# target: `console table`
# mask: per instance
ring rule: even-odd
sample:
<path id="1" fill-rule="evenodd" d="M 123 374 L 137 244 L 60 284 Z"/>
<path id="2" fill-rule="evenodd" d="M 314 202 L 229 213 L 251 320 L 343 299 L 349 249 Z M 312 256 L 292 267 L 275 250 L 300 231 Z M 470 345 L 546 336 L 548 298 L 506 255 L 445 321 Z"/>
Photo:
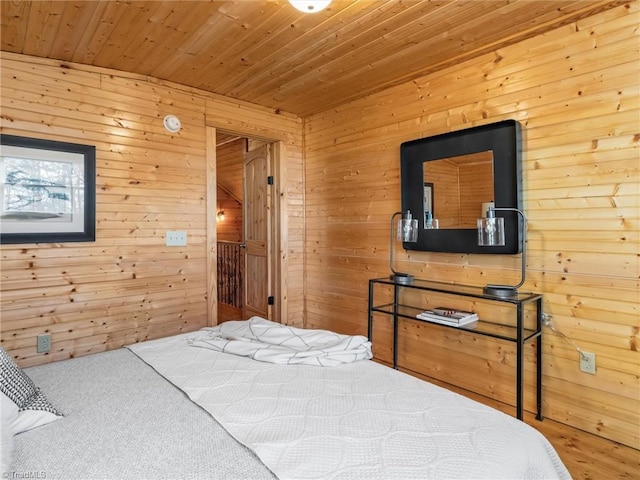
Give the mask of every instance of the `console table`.
<path id="1" fill-rule="evenodd" d="M 515 342 L 516 346 L 516 414 L 518 419 L 523 420 L 524 345 L 537 337 L 536 352 L 536 393 L 537 419 L 542 421 L 542 394 L 541 390 L 542 370 L 542 295 L 522 292 L 511 298 L 496 297 L 484 294 L 482 288 L 415 279 L 409 284 L 397 283 L 389 278 L 369 279 L 368 326 L 368 339 L 373 341 L 373 312 L 389 315 L 393 318 L 393 367 L 397 369 L 398 337 L 398 323 L 402 318 L 432 324 L 442 328 L 453 328 L 474 334 Z M 418 314 L 425 310 L 424 306 L 404 303 L 404 298 L 409 290 L 417 290 L 442 294 L 480 299 L 484 302 L 498 302 L 514 305 L 514 321 L 509 325 L 493 322 L 488 318 L 481 318 L 472 325 L 456 327 L 416 318 Z M 384 287 L 393 289 L 392 300 L 381 303 L 375 303 L 376 287 Z M 531 304 L 535 310 L 535 325 L 525 329 L 525 304 Z"/>

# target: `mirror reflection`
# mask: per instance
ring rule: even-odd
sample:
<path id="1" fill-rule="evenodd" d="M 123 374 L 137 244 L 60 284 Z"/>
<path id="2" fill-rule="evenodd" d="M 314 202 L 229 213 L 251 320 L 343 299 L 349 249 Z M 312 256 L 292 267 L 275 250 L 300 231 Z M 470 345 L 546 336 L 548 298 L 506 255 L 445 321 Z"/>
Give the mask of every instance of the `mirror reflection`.
<path id="1" fill-rule="evenodd" d="M 423 167 L 424 194 L 423 198 L 424 212 L 424 228 L 429 229 L 439 228 L 444 229 L 476 228 L 477 218 L 484 216 L 483 209 L 495 198 L 494 193 L 493 150 L 488 150 L 433 160 L 424 162 Z"/>

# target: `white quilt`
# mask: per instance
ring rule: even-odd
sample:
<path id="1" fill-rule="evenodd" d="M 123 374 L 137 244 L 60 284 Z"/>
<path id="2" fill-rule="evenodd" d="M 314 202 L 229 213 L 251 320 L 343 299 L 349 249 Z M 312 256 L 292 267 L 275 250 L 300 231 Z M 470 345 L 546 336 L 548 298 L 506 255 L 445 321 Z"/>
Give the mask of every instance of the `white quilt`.
<path id="1" fill-rule="evenodd" d="M 205 338 L 191 339 L 190 345 L 252 358 L 259 361 L 280 364 L 302 364 L 320 366 L 335 366 L 340 364 L 372 359 L 371 344 L 366 337 L 343 335 L 328 331 L 296 328 L 269 321 L 259 317 L 253 317 L 246 321 L 229 321 L 215 327 L 202 329 L 209 334 Z"/>
<path id="2" fill-rule="evenodd" d="M 211 414 L 237 439 L 252 450 L 281 479 L 467 479 L 569 479 L 570 475 L 548 441 L 530 426 L 496 410 L 444 389 L 371 361 L 363 361 L 327 368 L 305 365 L 278 365 L 189 345 L 190 341 L 208 338 L 209 332 L 202 331 L 133 345 L 129 348 Z"/>

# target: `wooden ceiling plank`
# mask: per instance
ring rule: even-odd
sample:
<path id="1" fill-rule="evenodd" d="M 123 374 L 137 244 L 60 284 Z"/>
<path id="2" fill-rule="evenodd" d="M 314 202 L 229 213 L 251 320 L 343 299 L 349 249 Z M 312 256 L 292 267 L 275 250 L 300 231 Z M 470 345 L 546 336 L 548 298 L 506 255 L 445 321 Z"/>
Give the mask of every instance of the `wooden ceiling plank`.
<path id="1" fill-rule="evenodd" d="M 75 52 L 79 47 L 82 48 L 82 39 L 85 33 L 83 29 L 77 28 L 77 25 L 86 25 L 90 23 L 95 11 L 95 2 L 69 2 L 58 2 L 63 3 L 64 9 L 60 23 L 60 27 L 57 34 L 52 43 L 49 56 L 53 58 L 71 61 Z"/>
<path id="2" fill-rule="evenodd" d="M 297 76 L 301 73 L 313 71 L 328 60 L 332 60 L 352 51 L 354 46 L 369 29 L 361 26 L 374 23 L 381 29 L 387 20 L 417 3 L 413 4 L 409 7 L 405 4 L 395 1 L 355 4 L 339 11 L 329 19 L 307 29 L 301 24 L 301 32 L 293 41 L 285 43 L 282 48 L 276 49 L 271 46 L 261 54 L 264 60 L 261 65 L 256 65 L 241 78 L 235 77 L 219 87 L 233 97 L 249 91 L 259 95 L 261 91 L 268 91 L 286 82 L 287 77 Z"/>
<path id="3" fill-rule="evenodd" d="M 175 24 L 180 22 L 192 9 L 182 6 L 178 3 L 170 1 L 154 3 L 144 24 L 139 25 L 130 43 L 124 50 L 118 64 L 123 71 L 132 71 L 137 69 L 138 73 L 145 73 L 150 70 L 149 63 L 158 64 L 165 60 L 159 53 L 163 41 L 169 39 L 176 41 Z M 194 7 L 200 4 L 193 2 Z"/>
<path id="4" fill-rule="evenodd" d="M 229 45 L 222 48 L 217 48 L 216 55 L 208 64 L 202 66 L 203 71 L 211 72 L 208 76 L 202 76 L 198 87 L 208 89 L 215 88 L 216 93 L 227 94 L 226 90 L 218 85 L 226 78 L 241 75 L 246 78 L 246 71 L 254 62 L 258 65 L 264 64 L 264 53 L 259 49 L 266 43 L 270 42 L 287 43 L 282 38 L 283 32 L 291 32 L 291 36 L 298 33 L 292 27 L 297 16 L 291 9 L 283 14 L 281 5 L 278 10 L 272 6 L 260 11 L 260 16 L 250 15 L 237 11 L 238 23 L 242 29 L 241 35 L 235 35 Z M 257 51 L 257 55 L 252 55 L 253 51 Z"/>
<path id="5" fill-rule="evenodd" d="M 313 95 L 313 85 L 319 85 L 329 81 L 336 83 L 341 82 L 348 76 L 363 76 L 356 81 L 361 85 L 367 85 L 367 78 L 371 76 L 372 66 L 381 60 L 391 66 L 379 69 L 377 81 L 381 80 L 385 76 L 397 76 L 398 60 L 403 59 L 409 63 L 409 70 L 425 63 L 429 64 L 450 56 L 439 48 L 430 48 L 428 44 L 421 43 L 419 38 L 415 40 L 410 37 L 408 31 L 422 31 L 422 26 L 426 24 L 435 25 L 430 29 L 431 35 L 441 34 L 445 43 L 449 26 L 459 24 L 463 18 L 475 18 L 478 14 L 476 10 L 483 7 L 477 2 L 458 2 L 443 5 L 439 8 L 405 11 L 393 17 L 392 21 L 379 26 L 386 33 L 380 37 L 379 29 L 372 30 L 373 36 L 357 39 L 358 48 L 342 49 L 343 55 L 321 65 L 314 65 L 304 73 L 296 70 L 296 78 L 278 78 L 273 80 L 279 84 L 277 91 L 280 96 L 289 96 L 298 93 L 302 95 Z M 409 49 L 420 54 L 417 62 L 415 56 L 407 53 Z M 275 88 L 272 83 L 263 87 Z M 252 94 L 260 94 L 261 90 L 257 89 Z M 334 92 L 336 85 L 331 85 Z M 422 32 L 417 36 L 424 37 Z M 423 5 L 419 1 L 416 5 Z"/>
<path id="6" fill-rule="evenodd" d="M 173 59 L 177 57 L 180 63 L 176 68 L 181 68 L 181 63 L 193 56 L 185 57 L 182 53 L 185 44 L 189 43 L 193 31 L 210 31 L 210 25 L 206 22 L 212 12 L 216 11 L 227 2 L 190 2 L 186 5 L 184 2 L 166 1 L 162 5 L 169 10 L 164 12 L 159 8 L 153 12 L 146 29 L 137 36 L 136 43 L 130 45 L 123 55 L 129 60 L 129 64 L 124 64 L 126 72 L 136 67 L 142 73 L 168 79 L 171 75 L 158 75 L 154 73 L 167 64 L 173 64 Z"/>
<path id="7" fill-rule="evenodd" d="M 36 2 L 32 3 L 28 19 L 28 26 L 27 33 L 24 44 L 24 49 L 30 51 L 34 55 L 42 57 L 49 57 L 52 43 L 49 39 L 57 37 L 64 9 L 64 4 L 60 2 L 48 2 Z"/>
<path id="8" fill-rule="evenodd" d="M 384 3 L 365 3 L 366 10 L 344 10 L 327 21 L 320 24 L 310 31 L 304 32 L 298 40 L 290 44 L 282 51 L 273 53 L 270 58 L 272 66 L 267 76 L 254 71 L 250 82 L 259 84 L 261 89 L 256 89 L 249 83 L 245 83 L 240 87 L 249 88 L 255 93 L 287 83 L 288 79 L 307 73 L 316 71 L 319 67 L 330 62 L 342 62 L 345 57 L 349 58 L 363 45 L 380 38 L 380 31 L 392 31 L 395 27 L 389 24 L 397 20 L 398 16 L 404 17 L 399 23 L 406 22 L 411 15 L 410 11 L 422 5 L 434 5 L 426 2 L 416 2 L 408 4 L 391 1 Z"/>
<path id="9" fill-rule="evenodd" d="M 404 63 L 414 70 L 425 64 L 432 64 L 451 57 L 451 51 L 458 51 L 463 43 L 462 38 L 449 34 L 456 25 L 465 32 L 467 23 L 481 16 L 485 6 L 477 2 L 460 2 L 440 12 L 435 23 L 439 26 L 432 29 L 432 38 L 422 42 L 416 34 L 412 37 L 409 33 L 411 24 L 406 28 L 389 32 L 383 37 L 354 51 L 348 65 L 339 58 L 333 66 L 329 63 L 311 73 L 298 76 L 294 82 L 285 83 L 280 89 L 280 93 L 284 95 L 292 94 L 298 91 L 308 90 L 308 84 L 316 82 L 319 75 L 325 81 L 325 76 L 335 78 L 339 72 L 341 81 L 352 78 L 360 83 L 376 66 L 380 66 L 380 74 L 386 84 L 389 78 L 397 75 L 396 70 Z M 510 11 L 517 7 L 514 3 L 505 7 Z M 437 38 L 437 45 L 445 45 L 436 50 L 436 42 Z M 422 18 L 413 22 L 423 22 Z"/>
<path id="10" fill-rule="evenodd" d="M 96 65 L 95 60 L 99 53 L 108 41 L 115 27 L 120 21 L 123 15 L 127 13 L 127 5 L 120 2 L 114 2 L 107 0 L 102 0 L 98 2 L 87 2 L 93 9 L 93 14 L 88 24 L 84 25 L 80 24 L 76 25 L 77 29 L 83 30 L 82 38 L 76 49 L 71 60 L 75 62 L 91 65 Z"/>
<path id="11" fill-rule="evenodd" d="M 209 4 L 207 9 L 202 12 L 202 17 L 200 22 L 195 22 L 187 26 L 187 36 L 180 44 L 175 46 L 172 53 L 149 74 L 161 78 L 174 78 L 175 73 L 184 68 L 184 62 L 192 63 L 199 60 L 199 56 L 215 50 L 219 45 L 217 42 L 217 38 L 223 35 L 227 27 L 224 25 L 232 21 L 230 17 L 224 13 L 223 5 L 225 2 L 214 1 Z M 203 60 L 199 63 L 205 63 Z"/>
<path id="12" fill-rule="evenodd" d="M 200 78 L 217 79 L 220 74 L 211 67 L 219 64 L 219 58 L 226 50 L 231 48 L 246 35 L 244 20 L 255 13 L 260 4 L 259 2 L 222 2 L 220 6 L 213 11 L 206 22 L 196 29 L 196 33 L 182 45 L 177 47 L 177 51 L 182 52 L 182 57 L 188 59 L 188 63 L 184 64 L 180 61 L 174 62 L 169 66 L 154 70 L 153 74 L 163 73 L 178 83 L 184 83 L 202 89 Z M 277 5 L 267 5 L 267 7 L 258 11 L 258 15 L 269 14 Z M 219 94 L 218 90 L 209 90 Z"/>
<path id="13" fill-rule="evenodd" d="M 221 74 L 216 84 L 216 89 L 223 94 L 229 94 L 231 89 L 238 82 L 243 83 L 254 78 L 255 74 L 262 74 L 269 71 L 274 65 L 278 65 L 277 52 L 282 52 L 289 45 L 301 36 L 300 32 L 305 30 L 305 22 L 310 20 L 310 16 L 300 18 L 297 13 L 291 13 L 285 17 L 276 17 L 265 23 L 232 48 L 226 51 L 219 59 L 221 65 L 229 66 Z"/>
<path id="14" fill-rule="evenodd" d="M 361 18 L 366 17 L 374 7 L 372 2 L 358 3 L 352 3 L 343 8 L 336 9 L 336 13 L 328 17 L 296 14 L 276 32 L 272 33 L 267 41 L 254 46 L 250 51 L 255 58 L 260 58 L 260 62 L 255 62 L 237 75 L 228 77 L 226 81 L 218 85 L 219 90 L 233 95 L 232 90 L 244 85 L 251 90 L 257 85 L 261 85 L 266 79 L 270 79 L 281 72 L 289 72 L 298 65 L 309 59 L 324 56 L 329 48 L 337 42 L 341 41 L 338 32 Z M 387 2 L 376 2 L 375 8 L 380 9 L 387 4 L 402 5 L 392 0 Z"/>
<path id="15" fill-rule="evenodd" d="M 383 83 L 388 86 L 395 84 L 391 79 L 397 76 L 401 58 L 410 63 L 403 68 L 414 69 L 426 64 L 437 63 L 441 57 L 450 58 L 439 49 L 417 44 L 408 46 L 405 40 L 394 42 L 390 33 L 382 41 L 358 49 L 348 56 L 348 62 L 342 59 L 323 65 L 306 74 L 301 74 L 291 81 L 280 80 L 280 85 L 272 96 L 276 99 L 286 98 L 292 101 L 309 102 L 311 97 L 317 98 L 316 93 L 331 91 L 331 98 L 342 98 L 348 92 L 356 93 L 350 99 L 378 91 L 376 86 L 368 87 L 370 77 L 375 74 L 377 83 Z M 419 55 L 408 54 L 409 50 L 413 52 L 417 51 Z M 398 33 L 397 38 L 402 39 L 402 35 Z M 332 106 L 324 103 L 325 108 Z M 473 16 L 473 12 L 466 15 Z M 254 96 L 260 92 L 253 92 Z"/>
<path id="16" fill-rule="evenodd" d="M 211 3 L 198 2 L 191 7 L 181 21 L 175 25 L 174 30 L 155 43 L 153 50 L 149 52 L 141 66 L 144 71 L 159 78 L 169 78 L 187 62 L 194 57 L 190 51 L 193 46 L 194 32 L 206 32 L 209 27 L 207 20 L 215 9 Z M 196 39 L 203 35 L 195 35 Z"/>
<path id="17" fill-rule="evenodd" d="M 26 2 L 3 2 L 1 10 L 3 18 L 1 32 L 1 50 L 17 53 L 23 53 L 23 47 L 27 34 L 29 22 L 29 16 L 31 8 L 30 4 Z M 7 20 L 5 23 L 5 17 Z"/>
<path id="18" fill-rule="evenodd" d="M 149 20 L 149 19 L 158 6 L 157 2 L 140 0 L 124 3 L 122 5 L 123 11 L 117 23 L 115 23 L 110 33 L 108 41 L 104 44 L 95 57 L 94 64 L 103 67 L 118 69 L 122 69 L 119 62 L 123 57 L 124 53 L 131 43 L 133 43 L 140 30 Z"/>

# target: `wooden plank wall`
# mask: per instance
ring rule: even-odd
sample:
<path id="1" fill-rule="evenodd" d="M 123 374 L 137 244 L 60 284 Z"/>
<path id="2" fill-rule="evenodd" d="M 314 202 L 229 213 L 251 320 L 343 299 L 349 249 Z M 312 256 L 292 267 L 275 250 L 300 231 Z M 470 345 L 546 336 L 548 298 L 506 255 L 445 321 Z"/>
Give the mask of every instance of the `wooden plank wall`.
<path id="1" fill-rule="evenodd" d="M 215 212 L 207 212 L 207 125 L 224 124 L 226 130 L 272 136 L 286 143 L 282 166 L 288 177 L 281 179 L 283 208 L 292 202 L 294 215 L 300 217 L 302 186 L 302 121 L 297 117 L 141 76 L 2 52 L 1 133 L 96 145 L 97 153 L 97 240 L 91 243 L 1 245 L 1 343 L 24 367 L 115 348 L 139 341 L 194 330 L 207 324 L 207 272 L 211 259 L 206 246 L 216 242 L 207 238 L 207 216 L 215 223 Z M 302 285 L 302 222 L 287 222 L 283 234 L 291 239 L 283 276 L 294 285 Z M 165 247 L 165 230 L 187 230 L 188 247 Z M 183 129 L 173 136 L 164 130 L 161 119 L 169 112 L 182 119 Z M 52 353 L 36 354 L 36 335 L 43 333 L 52 334 Z M 298 321 L 304 303 L 300 294 L 292 303 L 293 322 Z"/>
<path id="2" fill-rule="evenodd" d="M 243 235 L 243 224 L 242 205 L 224 189 L 218 187 L 217 194 L 217 210 L 216 215 L 217 237 L 217 241 L 237 242 L 241 242 Z M 223 218 L 217 218 L 217 212 L 223 212 Z"/>
<path id="3" fill-rule="evenodd" d="M 2 56 L 2 133 L 96 145 L 96 243 L 2 245 L 2 345 L 26 366 L 109 349 L 142 340 L 192 330 L 206 325 L 205 177 L 204 100 L 187 93 L 131 78 L 63 67 L 47 62 L 32 62 L 14 55 Z M 165 230 L 187 230 L 188 247 L 165 247 Z M 34 337 L 41 333 L 52 334 L 52 352 L 47 355 L 36 355 Z M 163 128 L 162 119 L 167 114 L 176 114 L 184 125 L 179 134 L 171 135 Z"/>
<path id="4" fill-rule="evenodd" d="M 577 351 L 567 340 L 545 327 L 543 347 L 544 415 L 562 422 L 639 449 L 640 445 L 639 261 L 639 147 L 640 142 L 638 4 L 634 2 L 439 72 L 305 119 L 306 169 L 306 274 L 307 326 L 333 329 L 341 332 L 366 334 L 367 310 L 367 279 L 389 274 L 389 218 L 400 207 L 399 150 L 401 142 L 511 118 L 523 123 L 524 208 L 529 218 L 528 276 L 524 289 L 544 294 L 544 310 L 551 315 L 556 326 L 583 350 L 596 353 L 597 375 L 579 372 Z M 513 404 L 514 355 L 511 345 L 407 321 L 402 327 L 400 365 Z M 398 251 L 399 268 L 424 278 L 474 285 L 518 281 L 520 257 Z M 378 358 L 390 360 L 389 319 L 378 319 L 374 349 Z M 533 370 L 532 346 L 527 347 L 526 370 Z M 533 393 L 528 379 L 527 408 L 531 410 Z"/>
<path id="5" fill-rule="evenodd" d="M 217 211 L 224 210 L 224 219 L 217 221 L 217 230 L 218 240 L 237 242 L 241 242 L 243 237 L 243 216 L 242 207 L 243 185 L 242 161 L 246 142 L 243 138 L 222 145 L 217 148 L 216 164 L 218 189 L 217 194 Z"/>
<path id="6" fill-rule="evenodd" d="M 218 146 L 216 150 L 217 152 L 216 162 L 217 184 L 229 192 L 229 194 L 242 204 L 243 196 L 243 167 L 242 169 L 243 156 L 246 149 L 246 139 L 240 138 L 231 142 Z"/>

